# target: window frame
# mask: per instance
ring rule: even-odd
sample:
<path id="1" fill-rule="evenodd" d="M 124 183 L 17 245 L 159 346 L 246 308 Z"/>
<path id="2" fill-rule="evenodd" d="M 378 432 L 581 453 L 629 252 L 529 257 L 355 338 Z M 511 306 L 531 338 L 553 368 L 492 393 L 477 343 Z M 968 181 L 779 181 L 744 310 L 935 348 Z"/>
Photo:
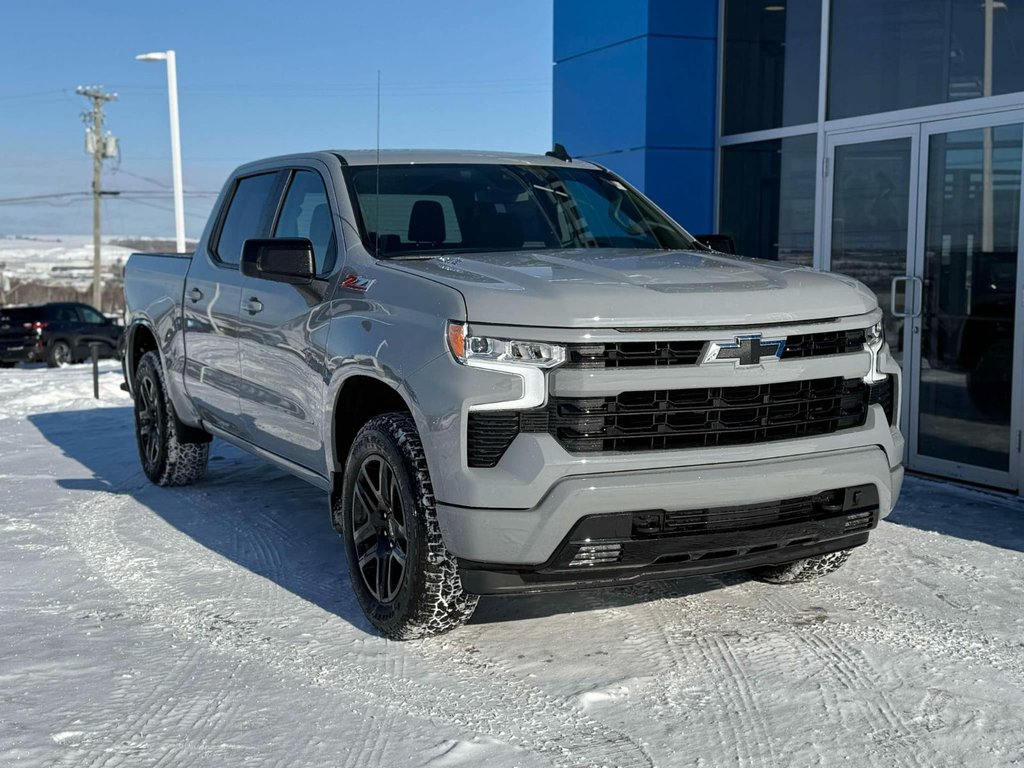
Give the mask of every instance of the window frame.
<path id="1" fill-rule="evenodd" d="M 325 197 L 331 216 L 331 225 L 335 240 L 335 262 L 330 271 L 320 271 L 319 266 L 313 279 L 326 280 L 337 270 L 342 260 L 342 238 L 334 220 L 337 209 L 332 201 L 329 182 L 317 168 L 311 166 L 293 165 L 286 168 L 278 169 L 285 175 L 271 224 L 270 233 L 270 238 L 277 238 L 276 234 L 288 195 L 297 173 L 302 172 L 312 173 L 318 177 L 324 190 Z"/>

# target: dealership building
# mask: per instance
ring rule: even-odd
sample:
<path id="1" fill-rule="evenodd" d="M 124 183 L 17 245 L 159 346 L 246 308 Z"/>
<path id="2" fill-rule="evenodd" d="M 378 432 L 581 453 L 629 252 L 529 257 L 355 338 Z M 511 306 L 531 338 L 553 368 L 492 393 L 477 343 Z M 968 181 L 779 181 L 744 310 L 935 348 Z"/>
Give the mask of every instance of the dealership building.
<path id="1" fill-rule="evenodd" d="M 851 274 L 875 291 L 884 310 L 887 338 L 905 371 L 901 425 L 908 441 L 907 466 L 919 471 L 1013 491 L 1024 491 L 1021 433 L 1024 410 L 1024 313 L 1017 311 L 1022 292 L 1022 147 L 1024 143 L 1024 0 L 554 0 L 554 138 L 573 155 L 603 164 L 634 183 L 694 234 L 728 235 L 740 254 Z"/>

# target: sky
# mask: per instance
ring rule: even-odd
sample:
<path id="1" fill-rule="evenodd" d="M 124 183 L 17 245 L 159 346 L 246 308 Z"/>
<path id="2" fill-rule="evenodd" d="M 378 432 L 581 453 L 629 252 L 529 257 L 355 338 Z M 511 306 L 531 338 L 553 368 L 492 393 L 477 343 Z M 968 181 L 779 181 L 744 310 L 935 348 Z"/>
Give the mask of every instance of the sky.
<path id="1" fill-rule="evenodd" d="M 376 140 L 376 80 L 381 71 L 381 147 L 458 148 L 543 152 L 551 143 L 552 0 L 369 0 L 306 0 L 278 1 L 178 0 L 172 3 L 113 0 L 3 0 L 0 15 L 4 31 L 0 54 L 0 235 L 91 233 L 91 197 L 54 199 L 34 204 L 4 204 L 6 198 L 90 191 L 92 158 L 84 152 L 84 127 L 80 115 L 89 102 L 74 92 L 78 85 L 100 85 L 119 96 L 105 108 L 106 126 L 120 141 L 120 159 L 106 162 L 101 186 L 127 195 L 103 200 L 103 234 L 173 236 L 169 129 L 165 64 L 134 61 L 135 54 L 174 49 L 177 57 L 187 235 L 199 237 L 214 197 L 232 168 L 245 162 L 282 153 L 332 148 L 373 148 Z"/>

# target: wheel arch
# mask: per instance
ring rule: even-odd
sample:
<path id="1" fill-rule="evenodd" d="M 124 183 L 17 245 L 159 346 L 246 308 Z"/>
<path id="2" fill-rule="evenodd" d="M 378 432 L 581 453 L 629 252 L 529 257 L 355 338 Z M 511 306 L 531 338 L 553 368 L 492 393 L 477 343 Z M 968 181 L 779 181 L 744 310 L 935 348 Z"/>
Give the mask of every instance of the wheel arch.
<path id="1" fill-rule="evenodd" d="M 378 377 L 358 371 L 347 377 L 341 384 L 333 398 L 329 422 L 330 427 L 327 443 L 329 452 L 329 465 L 332 475 L 332 487 L 336 486 L 335 477 L 344 471 L 344 465 L 352 444 L 360 428 L 373 417 L 388 412 L 408 412 L 416 421 L 416 415 L 405 396 L 397 387 Z"/>

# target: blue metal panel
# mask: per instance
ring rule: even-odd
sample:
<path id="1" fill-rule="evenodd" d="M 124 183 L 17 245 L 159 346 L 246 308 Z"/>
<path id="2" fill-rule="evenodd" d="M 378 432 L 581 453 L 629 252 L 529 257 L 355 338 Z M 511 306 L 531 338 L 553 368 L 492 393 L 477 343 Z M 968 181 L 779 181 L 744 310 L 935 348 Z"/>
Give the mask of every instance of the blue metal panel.
<path id="1" fill-rule="evenodd" d="M 719 0 L 649 0 L 649 33 L 653 35 L 675 35 L 716 39 L 718 34 Z"/>
<path id="2" fill-rule="evenodd" d="M 639 39 L 600 50 L 556 64 L 554 75 L 554 140 L 564 144 L 572 155 L 586 156 L 636 148 L 645 145 L 647 38 Z"/>
<path id="3" fill-rule="evenodd" d="M 715 110 L 717 63 L 715 41 L 707 39 L 661 37 L 649 37 L 648 42 L 647 113 L 646 147 L 713 148 L 715 137 Z"/>
<path id="4" fill-rule="evenodd" d="M 636 0 L 554 0 L 554 58 L 556 62 L 646 34 L 648 27 L 648 13 L 647 2 Z"/>
<path id="5" fill-rule="evenodd" d="M 564 144 L 572 155 L 592 159 L 622 174 L 693 232 L 710 232 L 713 222 L 716 93 L 719 0 L 555 0 L 554 140 Z"/>
<path id="6" fill-rule="evenodd" d="M 696 234 L 712 232 L 713 217 L 714 149 L 689 150 L 685 149 L 649 149 L 646 153 L 646 168 L 644 192 L 690 232 Z"/>

